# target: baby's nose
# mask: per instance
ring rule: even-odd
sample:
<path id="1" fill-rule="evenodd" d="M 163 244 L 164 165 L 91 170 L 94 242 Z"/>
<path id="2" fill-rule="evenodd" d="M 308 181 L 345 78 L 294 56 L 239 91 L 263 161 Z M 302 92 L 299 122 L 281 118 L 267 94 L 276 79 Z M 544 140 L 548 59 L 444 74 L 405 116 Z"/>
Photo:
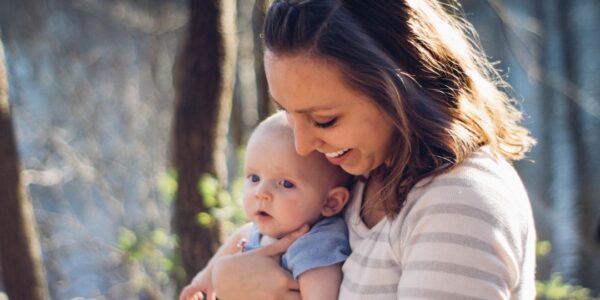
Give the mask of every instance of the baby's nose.
<path id="1" fill-rule="evenodd" d="M 267 184 L 265 183 L 261 183 L 258 187 L 256 191 L 255 196 L 257 199 L 266 200 L 270 200 L 271 198 L 271 193 Z"/>

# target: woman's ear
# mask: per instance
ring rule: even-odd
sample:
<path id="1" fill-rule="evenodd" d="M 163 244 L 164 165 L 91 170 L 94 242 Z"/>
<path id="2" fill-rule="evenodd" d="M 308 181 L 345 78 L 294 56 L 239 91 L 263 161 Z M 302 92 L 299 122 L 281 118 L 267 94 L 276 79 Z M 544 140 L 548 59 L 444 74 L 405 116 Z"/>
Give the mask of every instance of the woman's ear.
<path id="1" fill-rule="evenodd" d="M 337 186 L 330 190 L 324 204 L 322 211 L 322 215 L 326 217 L 334 216 L 342 210 L 345 206 L 349 199 L 350 194 L 347 188 L 341 186 Z"/>

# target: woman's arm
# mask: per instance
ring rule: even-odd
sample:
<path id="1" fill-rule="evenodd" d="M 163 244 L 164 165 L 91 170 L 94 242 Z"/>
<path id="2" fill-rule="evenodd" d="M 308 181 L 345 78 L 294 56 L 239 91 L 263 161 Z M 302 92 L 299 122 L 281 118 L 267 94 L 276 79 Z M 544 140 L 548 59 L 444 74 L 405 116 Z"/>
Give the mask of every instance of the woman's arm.
<path id="1" fill-rule="evenodd" d="M 282 299 L 297 300 L 301 299 L 297 282 L 293 280 L 291 274 L 282 268 L 279 263 L 279 256 L 286 251 L 289 246 L 299 237 L 308 231 L 308 226 L 303 226 L 302 228 L 286 236 L 273 244 L 245 253 L 226 256 L 216 259 L 213 265 L 212 280 L 216 293 L 221 300 L 253 299 L 276 300 Z"/>
<path id="2" fill-rule="evenodd" d="M 342 264 L 340 263 L 334 265 L 313 269 L 301 274 L 298 278 L 301 296 L 305 299 L 316 300 L 334 300 L 338 299 L 339 290 L 342 279 Z"/>

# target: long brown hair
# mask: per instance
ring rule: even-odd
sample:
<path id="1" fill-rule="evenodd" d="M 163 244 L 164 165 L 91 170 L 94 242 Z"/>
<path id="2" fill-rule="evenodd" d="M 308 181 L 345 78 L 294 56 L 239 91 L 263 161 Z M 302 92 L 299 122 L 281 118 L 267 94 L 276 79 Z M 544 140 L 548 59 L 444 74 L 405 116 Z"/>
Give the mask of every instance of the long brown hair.
<path id="1" fill-rule="evenodd" d="M 274 0 L 267 13 L 264 28 L 264 41 L 266 49 L 276 55 L 306 55 L 331 61 L 339 66 L 349 86 L 369 96 L 390 118 L 397 129 L 393 155 L 372 175 L 381 177 L 383 185 L 375 207 L 382 206 L 389 218 L 396 216 L 405 202 L 408 193 L 421 179 L 449 171 L 481 146 L 488 145 L 494 155 L 510 160 L 521 159 L 534 143 L 527 130 L 520 125 L 521 114 L 514 106 L 507 92 L 508 86 L 484 55 L 472 26 L 458 15 L 458 6 L 444 6 L 433 0 Z"/>

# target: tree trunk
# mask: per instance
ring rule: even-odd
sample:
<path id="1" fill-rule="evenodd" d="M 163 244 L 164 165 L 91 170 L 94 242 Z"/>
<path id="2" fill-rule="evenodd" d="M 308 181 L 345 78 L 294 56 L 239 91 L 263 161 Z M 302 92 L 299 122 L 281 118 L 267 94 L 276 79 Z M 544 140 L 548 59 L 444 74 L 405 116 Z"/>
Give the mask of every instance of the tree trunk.
<path id="1" fill-rule="evenodd" d="M 2 43 L 0 41 L 0 175 L 0 262 L 5 289 L 9 299 L 28 299 L 35 300 L 48 298 L 48 292 L 41 260 L 41 253 L 35 223 L 32 206 L 21 183 L 19 171 L 19 161 L 10 113 L 8 98 L 8 84 L 6 70 L 4 64 L 4 56 Z"/>
<path id="2" fill-rule="evenodd" d="M 179 237 L 179 252 L 186 276 L 178 280 L 179 286 L 189 282 L 196 272 L 206 265 L 221 243 L 221 228 L 218 221 L 213 217 L 210 223 L 203 225 L 197 220 L 200 213 L 210 213 L 211 204 L 203 198 L 198 189 L 199 180 L 203 174 L 209 174 L 219 179 L 222 186 L 226 185 L 225 148 L 227 127 L 231 104 L 235 55 L 235 5 L 233 0 L 210 0 L 201 1 L 189 0 L 190 14 L 186 37 L 175 66 L 175 77 L 176 103 L 174 121 L 173 162 L 177 172 L 178 180 L 177 194 L 173 218 L 174 228 Z"/>
<path id="3" fill-rule="evenodd" d="M 264 48 L 262 38 L 261 38 L 267 5 L 268 5 L 268 1 L 264 0 L 256 0 L 254 7 L 252 24 L 253 22 L 254 36 L 255 72 L 256 76 L 257 99 L 258 121 L 263 120 L 275 111 L 275 108 L 272 101 L 270 101 L 267 82 L 264 67 L 264 61 L 263 57 L 264 53 Z"/>
<path id="4" fill-rule="evenodd" d="M 581 247 L 577 250 L 579 259 L 576 274 L 577 282 L 582 285 L 596 290 L 600 288 L 598 281 L 598 273 L 599 261 L 594 259 L 600 257 L 600 247 L 594 243 L 594 224 L 597 214 L 596 210 L 598 195 L 591 190 L 596 186 L 593 170 L 593 166 L 590 162 L 595 161 L 594 154 L 589 155 L 589 150 L 594 148 L 586 146 L 585 124 L 589 111 L 586 110 L 586 101 L 583 86 L 583 77 L 593 76 L 594 72 L 584 72 L 582 67 L 578 62 L 586 60 L 580 60 L 578 56 L 583 55 L 585 46 L 582 42 L 587 38 L 586 25 L 579 22 L 582 8 L 587 9 L 586 1 L 575 3 L 567 1 L 562 1 L 558 3 L 561 16 L 559 25 L 562 29 L 564 38 L 565 52 L 564 57 L 565 71 L 563 75 L 568 84 L 566 89 L 569 93 L 568 110 L 568 119 L 569 129 L 573 138 L 573 154 L 576 160 L 573 165 L 574 173 L 577 177 L 574 181 L 574 190 L 576 194 L 576 207 L 575 220 L 581 241 Z"/>

